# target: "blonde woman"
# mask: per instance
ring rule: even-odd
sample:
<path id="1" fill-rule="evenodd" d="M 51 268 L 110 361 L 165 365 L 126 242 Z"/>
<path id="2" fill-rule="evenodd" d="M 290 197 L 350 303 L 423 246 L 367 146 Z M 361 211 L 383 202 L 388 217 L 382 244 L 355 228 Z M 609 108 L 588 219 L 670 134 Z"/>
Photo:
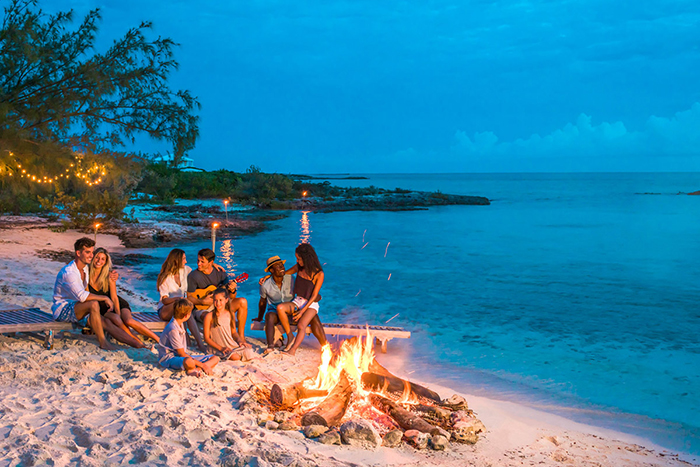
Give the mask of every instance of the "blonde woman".
<path id="1" fill-rule="evenodd" d="M 158 341 L 159 337 L 142 324 L 132 318 L 130 304 L 116 293 L 116 283 L 119 274 L 112 270 L 112 261 L 107 251 L 103 248 L 97 248 L 90 264 L 88 290 L 91 294 L 107 296 L 115 306 L 112 311 L 106 302 L 99 302 L 100 312 L 104 318 L 110 321 L 125 332 L 126 336 L 113 336 L 124 343 L 136 348 L 142 348 L 147 347 L 143 342 L 131 333 L 128 326 L 132 327 L 145 336 Z"/>
<path id="2" fill-rule="evenodd" d="M 167 322 L 171 320 L 173 316 L 175 303 L 182 298 L 186 298 L 187 294 L 187 276 L 192 271 L 190 267 L 186 265 L 186 256 L 184 251 L 176 248 L 170 252 L 162 266 L 157 279 L 157 287 L 160 295 L 160 299 L 158 305 L 158 311 L 160 319 Z M 193 314 L 191 314 L 186 324 L 196 341 L 199 350 L 205 352 L 206 348 Z"/>

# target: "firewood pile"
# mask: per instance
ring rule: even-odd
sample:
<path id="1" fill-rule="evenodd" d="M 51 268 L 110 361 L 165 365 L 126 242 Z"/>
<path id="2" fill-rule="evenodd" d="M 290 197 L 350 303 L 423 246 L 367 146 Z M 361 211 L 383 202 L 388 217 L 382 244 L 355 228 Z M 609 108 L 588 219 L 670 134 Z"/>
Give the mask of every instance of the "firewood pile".
<path id="1" fill-rule="evenodd" d="M 444 400 L 435 392 L 421 385 L 395 376 L 375 360 L 372 348 L 372 339 L 369 333 L 365 340 L 354 338 L 344 342 L 335 356 L 329 346 L 323 349 L 322 360 L 317 377 L 290 384 L 274 384 L 269 388 L 257 387 L 252 397 L 264 408 L 258 418 L 259 424 L 269 429 L 302 430 L 307 438 L 314 438 L 325 444 L 347 444 L 369 448 L 380 446 L 397 447 L 404 442 L 418 449 L 444 450 L 452 443 L 475 444 L 485 431 L 484 425 L 468 407 L 466 400 L 458 394 Z"/>

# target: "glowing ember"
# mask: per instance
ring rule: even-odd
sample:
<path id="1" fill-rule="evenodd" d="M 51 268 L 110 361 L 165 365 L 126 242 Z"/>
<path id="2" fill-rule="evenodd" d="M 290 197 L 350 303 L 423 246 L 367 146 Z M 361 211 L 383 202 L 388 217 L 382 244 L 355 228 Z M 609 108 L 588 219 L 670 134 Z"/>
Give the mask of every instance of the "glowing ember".
<path id="1" fill-rule="evenodd" d="M 337 354 L 333 353 L 330 345 L 326 345 L 322 348 L 321 359 L 317 376 L 304 382 L 304 386 L 308 389 L 315 389 L 331 391 L 338 383 L 342 372 L 344 371 L 353 388 L 354 396 L 346 413 L 346 417 L 358 416 L 372 421 L 388 430 L 394 423 L 372 405 L 369 398 L 370 394 L 378 394 L 386 397 L 390 397 L 386 387 L 374 391 L 365 389 L 362 383 L 362 374 L 372 372 L 371 366 L 375 358 L 373 347 L 374 337 L 367 331 L 366 337 L 347 340 L 343 342 Z M 420 403 L 407 382 L 402 395 L 396 403 L 405 404 L 415 404 Z M 302 405 L 306 406 L 318 404 L 321 398 L 310 399 L 304 401 Z"/>

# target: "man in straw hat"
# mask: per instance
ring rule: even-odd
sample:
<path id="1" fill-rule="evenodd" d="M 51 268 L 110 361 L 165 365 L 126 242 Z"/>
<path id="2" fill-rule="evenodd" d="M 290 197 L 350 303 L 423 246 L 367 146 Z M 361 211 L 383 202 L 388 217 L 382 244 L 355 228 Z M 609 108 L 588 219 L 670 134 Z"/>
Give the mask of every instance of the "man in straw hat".
<path id="1" fill-rule="evenodd" d="M 265 311 L 268 311 L 265 320 L 265 330 L 268 349 L 263 354 L 271 353 L 274 349 L 274 341 L 275 327 L 279 322 L 276 308 L 280 303 L 287 302 L 291 302 L 294 297 L 293 291 L 294 287 L 294 280 L 292 275 L 286 275 L 284 265 L 287 260 L 283 260 L 278 256 L 273 256 L 268 258 L 266 263 L 265 272 L 271 274 L 260 286 L 259 315 L 253 321 L 262 321 Z M 322 346 L 327 343 L 323 326 L 317 314 L 310 322 L 310 330 Z"/>

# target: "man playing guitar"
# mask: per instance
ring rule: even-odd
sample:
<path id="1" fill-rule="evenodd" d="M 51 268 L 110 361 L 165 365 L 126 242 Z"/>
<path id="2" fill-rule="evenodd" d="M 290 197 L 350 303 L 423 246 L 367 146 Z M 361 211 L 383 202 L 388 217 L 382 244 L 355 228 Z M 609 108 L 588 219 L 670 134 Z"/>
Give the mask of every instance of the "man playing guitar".
<path id="1" fill-rule="evenodd" d="M 219 287 L 226 287 L 230 293 L 229 310 L 236 317 L 237 325 L 237 331 L 245 346 L 250 346 L 245 339 L 245 327 L 248 309 L 247 300 L 236 296 L 237 288 L 237 281 L 231 281 L 226 273 L 214 267 L 215 253 L 209 248 L 198 251 L 197 260 L 197 269 L 189 273 L 187 280 L 188 299 L 196 306 L 195 316 L 201 323 L 205 314 L 209 312 L 213 306 L 212 292 Z"/>

